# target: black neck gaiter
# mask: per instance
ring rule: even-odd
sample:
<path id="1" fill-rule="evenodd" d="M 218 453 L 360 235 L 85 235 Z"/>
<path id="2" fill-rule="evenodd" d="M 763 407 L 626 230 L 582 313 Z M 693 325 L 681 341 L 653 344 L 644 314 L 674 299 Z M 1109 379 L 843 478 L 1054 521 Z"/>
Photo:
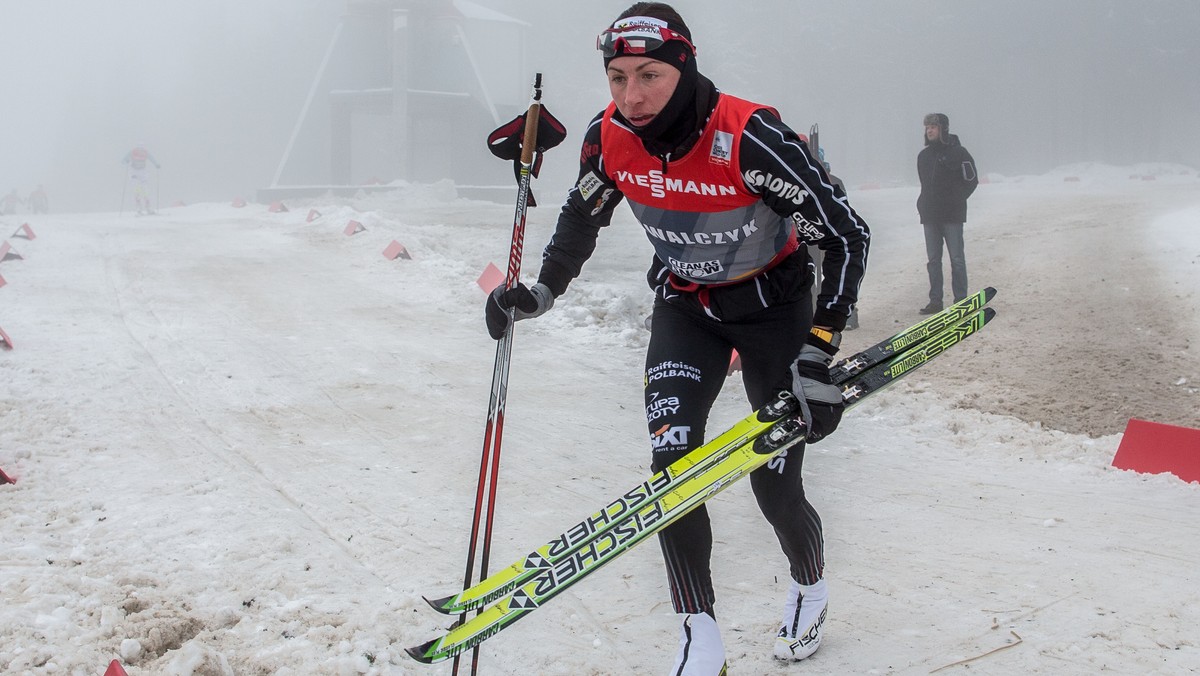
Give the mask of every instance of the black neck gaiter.
<path id="1" fill-rule="evenodd" d="M 669 154 L 679 156 L 689 149 L 701 130 L 715 102 L 716 91 L 711 82 L 697 72 L 694 58 L 689 60 L 681 72 L 681 77 L 668 103 L 648 125 L 639 128 L 629 123 L 619 111 L 614 111 L 614 117 L 630 129 L 641 139 L 646 150 L 654 156 L 663 157 Z"/>

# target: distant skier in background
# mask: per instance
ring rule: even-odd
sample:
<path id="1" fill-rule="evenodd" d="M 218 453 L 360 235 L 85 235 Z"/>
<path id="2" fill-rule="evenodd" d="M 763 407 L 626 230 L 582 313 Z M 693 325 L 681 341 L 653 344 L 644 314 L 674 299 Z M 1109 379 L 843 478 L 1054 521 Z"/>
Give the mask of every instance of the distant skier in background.
<path id="1" fill-rule="evenodd" d="M 4 197 L 0 202 L 0 213 L 7 215 L 16 214 L 18 206 L 24 204 L 24 200 L 20 197 L 16 188 L 13 188 L 11 192 Z"/>
<path id="2" fill-rule="evenodd" d="M 129 178 L 133 185 L 133 191 L 138 214 L 154 214 L 155 210 L 150 198 L 148 188 L 148 172 L 147 163 L 153 164 L 156 170 L 162 168 L 159 163 L 140 142 L 124 157 L 123 163 L 130 168 Z"/>
<path id="3" fill-rule="evenodd" d="M 48 213 L 48 196 L 43 186 L 40 183 L 35 190 L 30 193 L 27 199 L 27 203 L 31 212 L 37 214 Z"/>

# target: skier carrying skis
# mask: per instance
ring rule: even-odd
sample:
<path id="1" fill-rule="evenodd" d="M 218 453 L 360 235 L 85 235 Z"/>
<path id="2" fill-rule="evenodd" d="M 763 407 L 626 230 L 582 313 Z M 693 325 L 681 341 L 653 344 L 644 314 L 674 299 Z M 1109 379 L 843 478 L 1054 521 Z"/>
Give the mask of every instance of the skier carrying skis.
<path id="1" fill-rule="evenodd" d="M 147 162 L 152 163 L 156 169 L 160 169 L 161 165 L 147 150 L 143 144 L 139 143 L 127 153 L 122 162 L 130 169 L 129 177 L 134 186 L 133 192 L 138 214 L 153 214 L 154 210 L 148 190 L 148 179 Z"/>
<path id="2" fill-rule="evenodd" d="M 645 403 L 655 472 L 703 444 L 708 414 L 724 382 L 733 348 L 741 355 L 746 395 L 754 409 L 769 403 L 780 390 L 791 390 L 802 403 L 810 443 L 834 431 L 844 409 L 840 391 L 831 382 L 829 368 L 865 270 L 870 231 L 806 146 L 772 108 L 725 94 L 698 72 L 691 33 L 680 15 L 665 3 L 639 1 L 597 37 L 613 101 L 590 122 L 584 137 L 578 183 L 569 191 L 534 286 L 498 287 L 488 298 L 485 314 L 490 335 L 500 339 L 509 328 L 508 307 L 518 320 L 540 316 L 553 306 L 593 253 L 598 235 L 624 197 L 656 250 L 646 279 L 656 293 L 644 373 Z M 752 489 L 789 562 L 791 581 L 773 639 L 775 656 L 785 660 L 805 659 L 819 647 L 827 600 L 821 520 L 804 493 L 801 470 L 804 445 L 800 444 L 751 475 Z M 713 536 L 707 511 L 702 505 L 660 533 L 672 601 L 683 628 L 672 674 L 718 674 L 724 671 L 725 654 L 714 612 L 715 597 L 710 565 Z M 814 313 L 806 242 L 824 251 L 823 278 Z"/>

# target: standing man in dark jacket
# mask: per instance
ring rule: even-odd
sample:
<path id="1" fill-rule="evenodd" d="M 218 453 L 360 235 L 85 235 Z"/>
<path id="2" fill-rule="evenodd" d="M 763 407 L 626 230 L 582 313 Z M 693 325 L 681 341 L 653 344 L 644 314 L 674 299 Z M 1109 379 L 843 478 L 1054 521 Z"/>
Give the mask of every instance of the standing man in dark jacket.
<path id="1" fill-rule="evenodd" d="M 929 304 L 919 311 L 924 315 L 933 314 L 943 309 L 942 247 L 944 242 L 950 258 L 952 292 L 955 303 L 968 295 L 968 283 L 964 247 L 964 224 L 966 220 L 967 200 L 978 185 L 978 177 L 974 161 L 969 152 L 961 145 L 957 136 L 949 133 L 949 120 L 946 114 L 932 113 L 924 117 L 925 146 L 918 156 L 917 165 L 921 188 L 917 207 L 924 230 L 927 253 L 927 267 L 930 283 Z"/>

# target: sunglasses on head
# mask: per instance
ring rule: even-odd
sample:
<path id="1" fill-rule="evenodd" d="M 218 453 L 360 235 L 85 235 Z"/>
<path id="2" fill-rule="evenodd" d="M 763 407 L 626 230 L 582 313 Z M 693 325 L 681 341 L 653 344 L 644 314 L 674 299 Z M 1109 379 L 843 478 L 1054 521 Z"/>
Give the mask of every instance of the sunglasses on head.
<path id="1" fill-rule="evenodd" d="M 696 49 L 689 40 L 679 33 L 664 27 L 659 27 L 642 24 L 633 24 L 607 29 L 597 37 L 597 50 L 601 51 L 605 58 L 615 57 L 623 45 L 623 54 L 643 54 L 657 49 L 667 42 L 673 40 L 682 41 L 694 55 Z"/>

